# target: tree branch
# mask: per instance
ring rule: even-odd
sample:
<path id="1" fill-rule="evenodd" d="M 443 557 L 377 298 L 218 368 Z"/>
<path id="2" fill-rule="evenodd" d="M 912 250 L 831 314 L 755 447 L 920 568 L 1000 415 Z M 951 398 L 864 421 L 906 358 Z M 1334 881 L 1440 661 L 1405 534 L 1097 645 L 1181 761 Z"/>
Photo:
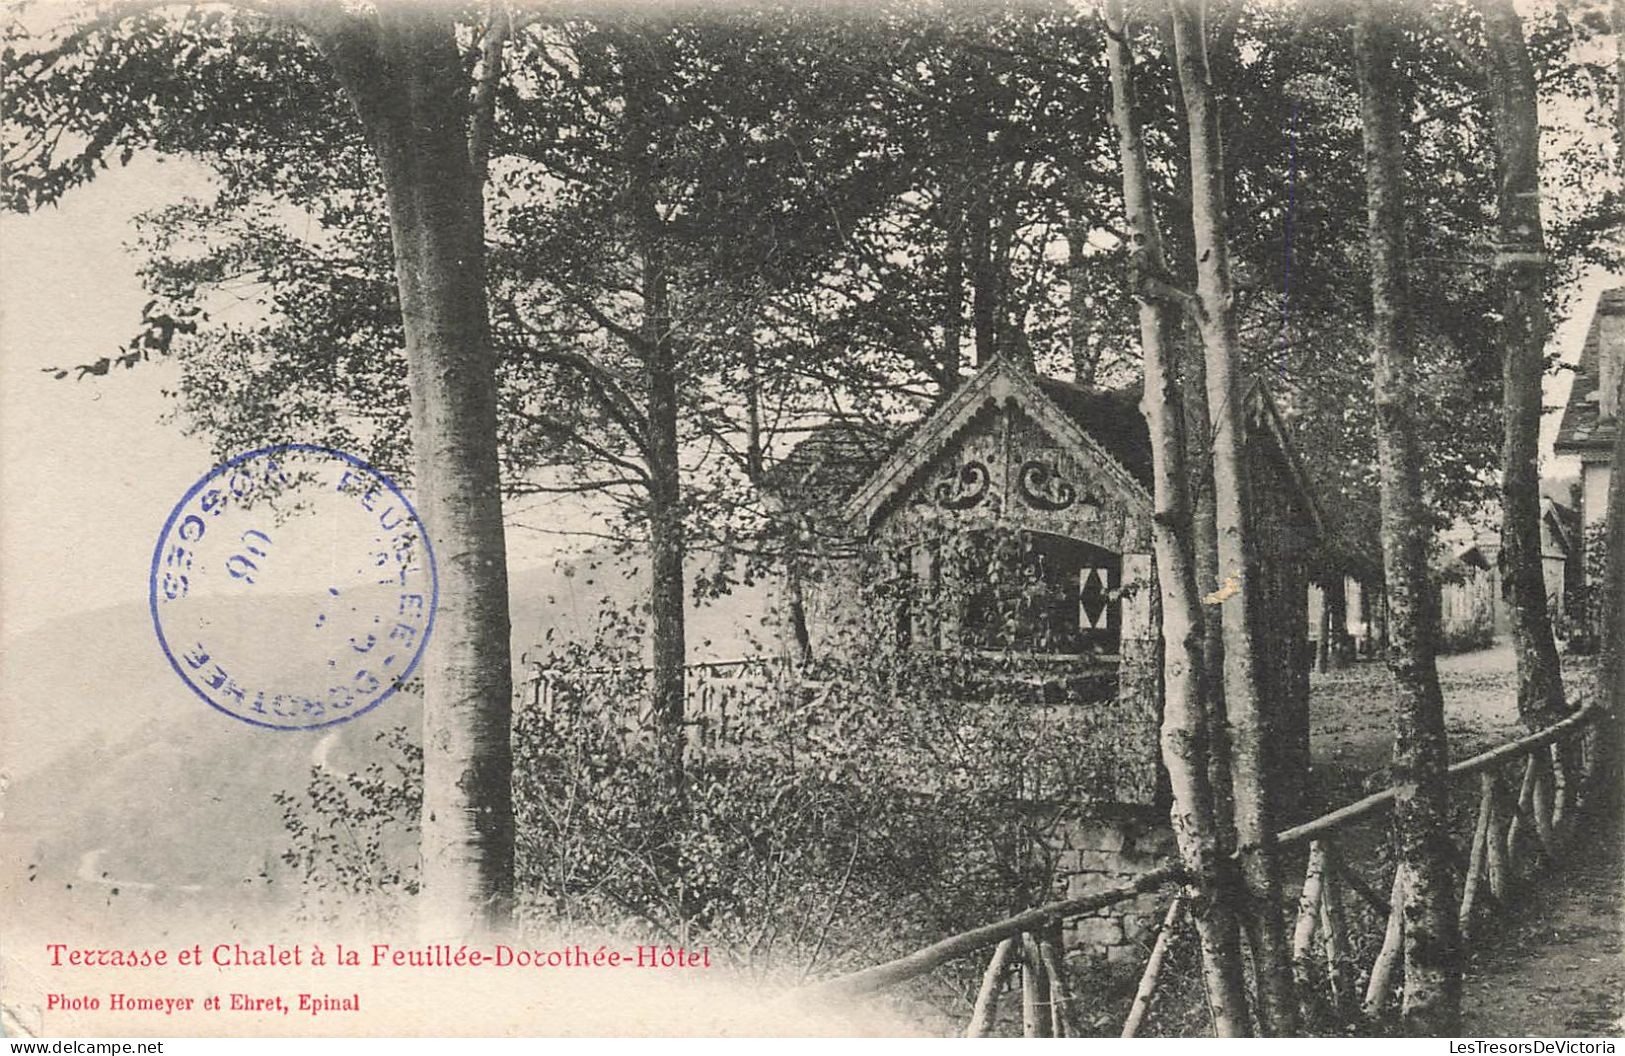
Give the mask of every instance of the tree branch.
<path id="1" fill-rule="evenodd" d="M 513 25 L 502 0 L 490 0 L 487 10 L 487 22 L 481 46 L 481 70 L 472 101 L 472 117 L 469 139 L 470 160 L 478 184 L 483 187 L 487 177 L 494 119 L 497 86 L 503 74 L 503 48 Z"/>
<path id="2" fill-rule="evenodd" d="M 587 438 L 579 430 L 549 415 L 521 410 L 513 410 L 515 415 L 547 432 L 556 434 L 590 452 L 604 462 L 632 473 L 648 484 L 651 479 L 646 467 L 626 459 L 600 444 Z"/>

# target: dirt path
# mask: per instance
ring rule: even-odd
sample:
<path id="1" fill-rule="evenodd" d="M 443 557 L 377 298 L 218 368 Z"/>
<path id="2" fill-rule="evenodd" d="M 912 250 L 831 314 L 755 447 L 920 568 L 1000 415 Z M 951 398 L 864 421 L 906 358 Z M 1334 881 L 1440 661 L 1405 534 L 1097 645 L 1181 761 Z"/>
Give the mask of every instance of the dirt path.
<path id="1" fill-rule="evenodd" d="M 1313 674 L 1311 680 L 1311 747 L 1319 809 L 1329 809 L 1387 785 L 1392 753 L 1392 728 L 1390 679 L 1384 663 L 1367 659 L 1337 671 Z M 1440 658 L 1439 672 L 1452 758 L 1463 758 L 1516 736 L 1521 730 L 1516 711 L 1516 660 L 1509 643 L 1486 650 Z"/>
<path id="2" fill-rule="evenodd" d="M 1535 880 L 1538 886 L 1517 896 L 1514 910 L 1483 924 L 1469 964 L 1464 996 L 1464 1037 L 1546 1037 L 1617 1036 L 1625 1031 L 1625 859 L 1617 839 L 1576 838 L 1574 855 L 1558 873 Z M 1392 741 L 1386 672 L 1380 663 L 1362 662 L 1344 670 L 1313 676 L 1311 700 L 1312 745 L 1317 782 L 1331 806 L 1387 784 Z M 1516 711 L 1516 661 L 1509 644 L 1482 651 L 1441 658 L 1439 666 L 1452 758 L 1463 758 L 1521 733 Z M 1591 672 L 1583 662 L 1564 673 L 1573 694 L 1589 691 Z M 1381 841 L 1380 832 L 1361 835 Z"/>
<path id="3" fill-rule="evenodd" d="M 1464 989 L 1464 1037 L 1531 1036 L 1535 1037 L 1618 1036 L 1625 1034 L 1625 886 L 1623 882 L 1618 841 L 1607 841 L 1568 863 L 1543 889 L 1522 898 L 1520 909 L 1493 922 L 1493 933 L 1472 957 Z"/>

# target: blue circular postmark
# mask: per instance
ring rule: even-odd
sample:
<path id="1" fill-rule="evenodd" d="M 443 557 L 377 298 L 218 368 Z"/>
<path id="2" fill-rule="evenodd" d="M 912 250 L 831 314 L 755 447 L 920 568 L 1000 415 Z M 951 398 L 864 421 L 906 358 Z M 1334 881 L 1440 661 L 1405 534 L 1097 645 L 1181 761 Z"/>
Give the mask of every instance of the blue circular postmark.
<path id="1" fill-rule="evenodd" d="M 212 707 L 244 722 L 271 729 L 317 729 L 348 720 L 376 707 L 401 689 L 423 658 L 438 600 L 438 575 L 432 547 L 414 507 L 388 477 L 351 455 L 314 444 L 283 444 L 242 453 L 198 480 L 170 513 L 154 549 L 148 590 L 155 634 L 171 666 L 190 689 Z"/>

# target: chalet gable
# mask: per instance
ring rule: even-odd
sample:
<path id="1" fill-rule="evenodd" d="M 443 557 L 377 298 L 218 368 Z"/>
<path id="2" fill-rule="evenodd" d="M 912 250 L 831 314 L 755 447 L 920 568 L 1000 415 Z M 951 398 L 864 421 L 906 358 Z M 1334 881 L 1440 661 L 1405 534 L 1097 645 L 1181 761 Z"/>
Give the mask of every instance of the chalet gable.
<path id="1" fill-rule="evenodd" d="M 1152 510 L 1148 467 L 1121 443 L 1110 443 L 1086 428 L 1092 407 L 1096 412 L 1095 430 L 1120 442 L 1138 414 L 1134 407 L 1070 385 L 1067 408 L 1049 391 L 1067 383 L 1042 378 L 1019 364 L 998 356 L 927 416 L 846 502 L 846 515 L 863 533 L 871 532 L 887 513 L 912 497 L 949 511 L 968 511 L 986 500 L 989 510 L 1012 515 L 1019 509 L 1039 519 L 1064 515 L 1075 506 L 1110 505 L 1137 519 L 1148 519 Z"/>
<path id="2" fill-rule="evenodd" d="M 1024 365 L 998 356 L 927 415 L 851 493 L 842 512 L 860 534 L 872 535 L 907 506 L 929 509 L 935 515 L 963 515 L 968 521 L 995 519 L 1009 525 L 1078 535 L 1120 552 L 1152 514 L 1152 465 L 1149 433 L 1136 394 L 1087 388 L 1036 374 Z M 1245 395 L 1247 440 L 1259 469 L 1269 465 L 1294 520 L 1312 536 L 1322 535 L 1322 522 L 1307 475 L 1292 446 L 1282 416 L 1265 385 L 1255 381 Z M 1104 521 L 1113 521 L 1122 529 L 1114 534 Z"/>

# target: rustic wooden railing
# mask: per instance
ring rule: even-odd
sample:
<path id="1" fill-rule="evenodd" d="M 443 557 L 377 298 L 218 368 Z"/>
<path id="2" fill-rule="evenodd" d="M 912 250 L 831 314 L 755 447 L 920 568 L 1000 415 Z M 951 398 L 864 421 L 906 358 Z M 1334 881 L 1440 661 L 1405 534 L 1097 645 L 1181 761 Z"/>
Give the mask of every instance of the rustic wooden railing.
<path id="1" fill-rule="evenodd" d="M 1307 844 L 1307 870 L 1299 893 L 1292 955 L 1301 999 L 1308 1005 L 1324 996 L 1339 1016 L 1379 1018 L 1390 998 L 1403 946 L 1404 869 L 1397 867 L 1386 900 L 1339 854 L 1338 835 L 1348 828 L 1381 815 L 1393 805 L 1398 789 L 1391 787 L 1277 834 L 1275 843 L 1280 850 Z M 1569 819 L 1591 774 L 1564 772 L 1563 765 L 1583 758 L 1583 751 L 1564 751 L 1567 741 L 1583 737 L 1605 712 L 1598 704 L 1588 703 L 1559 722 L 1452 765 L 1448 772 L 1453 783 L 1477 776 L 1480 792 L 1465 868 L 1459 915 L 1465 942 L 1490 901 L 1503 907 L 1521 868 L 1559 861 Z M 1144 874 L 1132 883 L 1031 909 L 1001 921 L 947 938 L 914 953 L 815 985 L 802 993 L 814 999 L 850 998 L 894 986 L 957 959 L 994 946 L 966 1032 L 969 1037 L 987 1036 L 996 1021 L 999 997 L 1011 972 L 1019 972 L 1025 1037 L 1077 1036 L 1082 1018 L 1063 969 L 1060 930 L 1062 923 L 1181 881 L 1182 869 L 1171 865 Z M 1133 1038 L 1149 1012 L 1166 958 L 1184 911 L 1184 893 L 1175 891 L 1170 898 L 1121 1034 Z M 1362 996 L 1355 994 L 1356 976 L 1343 891 L 1345 883 L 1387 923 Z M 1509 766 L 1520 772 L 1514 797 L 1504 777 Z M 1316 970 L 1319 957 L 1324 956 L 1324 974 Z"/>
<path id="2" fill-rule="evenodd" d="M 684 725 L 688 752 L 726 751 L 731 742 L 755 723 L 773 720 L 776 708 L 783 705 L 782 692 L 792 665 L 773 656 L 742 659 L 693 663 L 685 666 Z M 598 679 L 636 680 L 645 687 L 651 670 L 637 667 L 612 667 L 556 671 L 537 663 L 518 688 L 518 707 L 551 714 L 568 705 L 567 697 Z M 652 716 L 646 710 L 621 716 L 628 741 L 645 735 L 652 725 Z M 823 683 L 797 676 L 794 687 L 803 692 L 820 690 Z M 628 692 L 625 699 L 638 702 L 645 710 L 649 707 L 649 694 Z"/>

